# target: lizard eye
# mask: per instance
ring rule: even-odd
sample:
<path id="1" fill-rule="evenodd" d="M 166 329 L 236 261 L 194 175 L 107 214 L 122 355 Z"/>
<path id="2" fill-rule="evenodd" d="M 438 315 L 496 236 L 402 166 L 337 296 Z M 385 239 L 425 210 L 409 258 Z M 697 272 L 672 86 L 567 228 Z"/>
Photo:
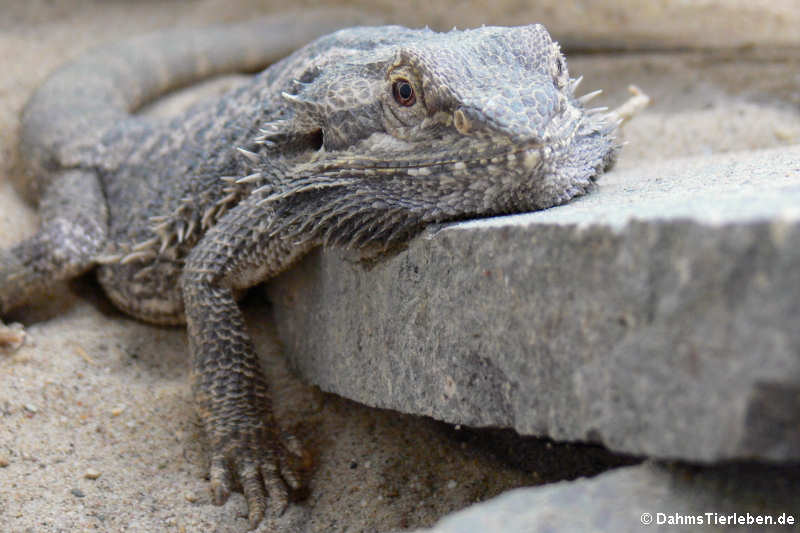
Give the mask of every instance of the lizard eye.
<path id="1" fill-rule="evenodd" d="M 408 80 L 400 78 L 393 83 L 392 90 L 394 98 L 398 104 L 408 107 L 412 106 L 416 102 L 416 98 L 413 86 L 411 84 Z"/>

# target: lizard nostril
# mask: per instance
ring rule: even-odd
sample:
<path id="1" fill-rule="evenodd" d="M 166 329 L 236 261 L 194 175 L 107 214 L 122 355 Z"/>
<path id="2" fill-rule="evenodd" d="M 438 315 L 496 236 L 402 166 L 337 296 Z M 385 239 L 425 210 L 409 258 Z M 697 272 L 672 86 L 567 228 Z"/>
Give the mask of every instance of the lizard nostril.
<path id="1" fill-rule="evenodd" d="M 455 127 L 460 133 L 465 135 L 468 134 L 471 128 L 471 123 L 462 109 L 459 108 L 454 112 L 453 117 Z"/>

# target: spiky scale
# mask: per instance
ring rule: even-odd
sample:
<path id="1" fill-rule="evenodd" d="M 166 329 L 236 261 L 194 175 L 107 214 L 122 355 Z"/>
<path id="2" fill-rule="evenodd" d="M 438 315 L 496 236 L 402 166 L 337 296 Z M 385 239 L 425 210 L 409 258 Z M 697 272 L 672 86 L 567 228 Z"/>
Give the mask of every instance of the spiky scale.
<path id="1" fill-rule="evenodd" d="M 257 164 L 261 162 L 261 158 L 258 154 L 246 149 L 241 147 L 237 147 L 237 151 L 242 155 L 249 161 L 254 164 Z"/>
<path id="2" fill-rule="evenodd" d="M 578 98 L 578 100 L 581 104 L 585 105 L 603 92 L 601 88 L 597 90 L 593 91 L 582 96 Z"/>
<path id="3" fill-rule="evenodd" d="M 293 450 L 279 445 L 265 384 L 233 294 L 282 271 L 317 244 L 385 248 L 411 236 L 427 223 L 537 209 L 561 203 L 587 191 L 596 177 L 614 161 L 614 126 L 624 115 L 583 109 L 593 93 L 577 99 L 574 93 L 582 78 L 570 79 L 559 49 L 542 26 L 451 31 L 445 34 L 397 27 L 354 28 L 323 37 L 264 71 L 248 85 L 222 97 L 217 104 L 195 108 L 163 127 L 124 117 L 139 103 L 139 95 L 171 86 L 162 79 L 163 64 L 152 50 L 165 50 L 177 73 L 203 56 L 213 63 L 237 54 L 218 53 L 276 32 L 296 35 L 284 28 L 311 24 L 305 15 L 303 21 L 283 20 L 267 31 L 259 26 L 197 41 L 182 33 L 165 34 L 143 55 L 132 43 L 118 48 L 119 57 L 143 57 L 129 70 L 107 69 L 111 80 L 85 75 L 85 69 L 116 61 L 116 54 L 95 54 L 59 72 L 29 105 L 22 126 L 30 174 L 45 176 L 35 188 L 57 195 L 64 180 L 92 186 L 93 211 L 71 210 L 79 229 L 92 236 L 85 258 L 57 273 L 64 278 L 96 265 L 101 284 L 115 304 L 138 317 L 160 323 L 187 322 L 195 376 L 195 397 L 211 447 L 211 482 L 216 502 L 225 501 L 236 473 L 245 492 L 253 522 L 264 513 L 264 490 L 273 501 L 287 502 L 283 480 L 297 480 L 285 456 Z M 0 313 L 5 311 L 23 273 L 0 264 Z M 399 98 L 393 83 L 405 79 L 416 96 Z M 253 67 L 245 60 L 241 65 L 210 65 L 209 70 Z M 313 22 L 322 28 L 336 18 L 329 15 Z M 96 109 L 106 102 L 122 103 L 120 108 Z M 121 88 L 141 89 L 120 95 L 107 93 Z M 88 93 L 107 97 L 86 99 Z"/>

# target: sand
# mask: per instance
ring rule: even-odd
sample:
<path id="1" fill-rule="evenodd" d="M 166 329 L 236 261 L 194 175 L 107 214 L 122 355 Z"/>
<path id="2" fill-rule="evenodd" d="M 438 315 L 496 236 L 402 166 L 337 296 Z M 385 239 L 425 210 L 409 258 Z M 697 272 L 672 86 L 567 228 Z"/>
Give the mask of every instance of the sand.
<path id="1" fill-rule="evenodd" d="M 205 443 L 191 404 L 184 330 L 144 325 L 114 310 L 90 276 L 58 287 L 51 294 L 9 317 L 26 325 L 27 342 L 13 354 L 0 356 L 0 531 L 19 532 L 96 531 L 243 531 L 247 528 L 245 499 L 237 492 L 223 507 L 212 506 L 207 489 Z M 279 419 L 310 446 L 317 465 L 307 497 L 273 524 L 263 523 L 259 531 L 382 531 L 431 525 L 442 515 L 511 488 L 598 472 L 617 460 L 596 449 L 453 428 L 431 420 L 363 407 L 304 384 L 287 370 L 278 352 L 268 357 Z M 570 69 L 587 75 L 586 90 L 604 86 L 608 105 L 624 101 L 627 83 L 636 82 L 655 99 L 652 107 L 626 127 L 627 146 L 619 166 L 631 166 L 648 159 L 775 146 L 800 142 L 797 84 L 780 81 L 797 66 L 785 61 L 749 61 L 745 67 L 712 54 L 688 53 L 675 55 L 589 56 L 570 58 Z M 36 0 L 4 7 L 0 21 L 0 246 L 7 246 L 35 231 L 36 214 L 14 191 L 8 179 L 19 113 L 27 97 L 48 72 L 93 44 L 164 27 L 249 17 L 257 2 L 193 2 L 95 2 L 80 0 L 54 3 Z M 270 346 L 269 308 L 258 291 L 244 303 L 258 346 Z"/>

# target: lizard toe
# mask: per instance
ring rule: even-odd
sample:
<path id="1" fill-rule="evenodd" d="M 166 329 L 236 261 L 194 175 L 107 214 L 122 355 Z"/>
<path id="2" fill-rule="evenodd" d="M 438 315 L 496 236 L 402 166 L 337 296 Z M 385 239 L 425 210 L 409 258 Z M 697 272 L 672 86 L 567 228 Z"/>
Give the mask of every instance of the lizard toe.
<path id="1" fill-rule="evenodd" d="M 313 456 L 304 448 L 299 439 L 287 432 L 282 432 L 280 438 L 282 446 L 282 451 L 279 455 L 280 474 L 282 478 L 293 491 L 297 491 L 303 488 L 306 484 L 307 478 L 313 466 Z"/>
<path id="2" fill-rule="evenodd" d="M 223 455 L 215 455 L 212 459 L 210 469 L 210 488 L 214 505 L 221 505 L 225 503 L 230 495 L 232 484 L 232 476 L 226 460 Z"/>
<path id="3" fill-rule="evenodd" d="M 257 527 L 267 516 L 271 519 L 281 516 L 288 506 L 290 491 L 302 485 L 301 478 L 289 465 L 287 457 L 293 456 L 302 449 L 298 442 L 291 445 L 291 452 L 282 444 L 284 438 L 256 431 L 247 438 L 245 443 L 232 447 L 229 439 L 223 453 L 214 454 L 211 463 L 211 490 L 214 503 L 218 505 L 222 504 L 227 500 L 235 482 L 238 488 L 243 492 L 248 508 L 248 518 L 251 529 Z"/>
<path id="4" fill-rule="evenodd" d="M 274 463 L 270 461 L 261 464 L 261 474 L 263 478 L 264 485 L 269 493 L 270 516 L 279 516 L 283 514 L 288 506 L 289 500 L 289 493 L 285 482 L 278 469 Z"/>
<path id="5" fill-rule="evenodd" d="M 6 352 L 10 353 L 15 351 L 24 343 L 26 335 L 25 331 L 20 324 L 16 323 L 7 325 L 0 321 L 0 354 Z"/>
<path id="6" fill-rule="evenodd" d="M 252 459 L 242 459 L 237 462 L 237 470 L 240 482 L 248 507 L 248 517 L 251 529 L 256 528 L 263 518 L 267 505 L 267 494 L 265 490 L 265 485 L 257 462 Z M 270 490 L 270 497 L 274 496 Z"/>

